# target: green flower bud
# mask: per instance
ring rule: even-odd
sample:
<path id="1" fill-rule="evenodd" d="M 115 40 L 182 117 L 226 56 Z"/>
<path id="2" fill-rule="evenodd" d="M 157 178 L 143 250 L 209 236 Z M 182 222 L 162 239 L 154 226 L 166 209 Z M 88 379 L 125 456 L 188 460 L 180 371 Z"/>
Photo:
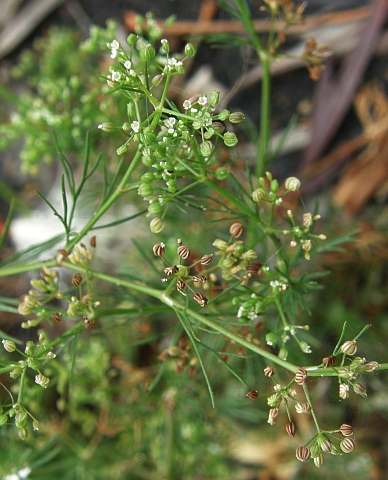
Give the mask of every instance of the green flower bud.
<path id="1" fill-rule="evenodd" d="M 237 145 L 238 141 L 237 136 L 232 132 L 226 132 L 223 136 L 224 144 L 228 147 L 233 147 Z"/>
<path id="2" fill-rule="evenodd" d="M 226 120 L 229 116 L 230 115 L 230 111 L 225 109 L 226 110 L 221 111 L 218 115 L 217 118 L 222 121 Z"/>
<path id="3" fill-rule="evenodd" d="M 168 40 L 164 38 L 162 39 L 161 40 L 161 49 L 162 49 L 164 53 L 168 54 L 170 50 L 170 46 Z"/>
<path id="4" fill-rule="evenodd" d="M 139 195 L 144 198 L 147 198 L 153 195 L 153 190 L 151 184 L 147 183 L 143 183 L 139 186 L 138 191 L 138 195 Z"/>
<path id="5" fill-rule="evenodd" d="M 156 217 L 152 219 L 150 223 L 150 229 L 152 233 L 160 233 L 164 228 L 164 224 L 160 217 Z"/>
<path id="6" fill-rule="evenodd" d="M 191 43 L 187 43 L 185 46 L 184 51 L 186 56 L 191 57 L 193 57 L 196 53 L 197 50 L 195 46 Z"/>
<path id="7" fill-rule="evenodd" d="M 142 182 L 148 184 L 152 183 L 155 179 L 155 175 L 151 172 L 147 172 L 141 176 L 141 178 Z"/>
<path id="8" fill-rule="evenodd" d="M 28 432 L 27 428 L 22 428 L 18 430 L 18 434 L 21 439 L 24 440 L 28 437 Z"/>
<path id="9" fill-rule="evenodd" d="M 216 178 L 221 181 L 226 180 L 228 177 L 230 172 L 229 171 L 226 167 L 220 167 L 216 169 L 215 174 Z"/>
<path id="10" fill-rule="evenodd" d="M 3 414 L 1 415 L 0 416 L 0 426 L 5 424 L 6 423 L 8 419 L 7 415 Z"/>
<path id="11" fill-rule="evenodd" d="M 365 398 L 367 397 L 366 386 L 361 383 L 357 382 L 352 385 L 355 393 Z"/>
<path id="12" fill-rule="evenodd" d="M 177 189 L 177 185 L 176 180 L 175 178 L 172 178 L 166 182 L 167 188 L 168 186 L 168 191 L 171 193 L 175 193 Z"/>
<path id="13" fill-rule="evenodd" d="M 201 154 L 205 157 L 209 157 L 211 154 L 213 150 L 213 143 L 212 145 L 211 141 L 206 141 L 202 143 L 201 142 L 200 148 Z"/>
<path id="14" fill-rule="evenodd" d="M 252 192 L 252 198 L 254 202 L 258 203 L 266 196 L 266 192 L 265 189 L 261 188 L 258 188 Z"/>
<path id="15" fill-rule="evenodd" d="M 124 144 L 123 145 L 119 147 L 116 151 L 116 152 L 118 156 L 122 156 L 127 150 L 127 146 L 128 145 Z"/>
<path id="16" fill-rule="evenodd" d="M 163 84 L 165 82 L 166 76 L 163 72 L 162 74 L 156 75 L 152 80 L 152 84 L 155 86 L 159 86 Z"/>
<path id="17" fill-rule="evenodd" d="M 127 37 L 127 43 L 128 45 L 133 47 L 138 39 L 138 36 L 136 34 L 132 33 Z"/>
<path id="18" fill-rule="evenodd" d="M 28 415 L 26 411 L 25 410 L 21 410 L 23 411 L 17 413 L 15 416 L 15 424 L 17 427 L 18 428 L 23 428 L 27 426 L 28 419 Z"/>
<path id="19" fill-rule="evenodd" d="M 288 349 L 286 347 L 282 347 L 279 351 L 278 356 L 280 359 L 285 360 L 287 359 L 288 355 Z"/>
<path id="20" fill-rule="evenodd" d="M 122 125 L 122 129 L 125 131 L 127 131 L 131 130 L 131 125 L 127 122 L 126 122 Z"/>
<path id="21" fill-rule="evenodd" d="M 178 62 L 175 66 L 175 71 L 179 74 L 184 74 L 185 72 L 185 68 L 182 62 Z"/>
<path id="22" fill-rule="evenodd" d="M 113 123 L 109 122 L 105 122 L 99 125 L 98 124 L 98 128 L 105 132 L 111 132 L 115 130 L 115 127 Z"/>
<path id="23" fill-rule="evenodd" d="M 219 239 L 215 239 L 212 245 L 218 249 L 222 251 L 225 251 L 227 248 L 228 247 L 228 243 L 223 240 Z"/>
<path id="24" fill-rule="evenodd" d="M 321 449 L 319 445 L 318 444 L 314 444 L 310 449 L 310 453 L 312 458 L 317 458 L 321 453 Z"/>
<path id="25" fill-rule="evenodd" d="M 209 105 L 212 106 L 216 106 L 219 102 L 220 96 L 220 92 L 217 90 L 213 90 L 210 94 L 209 101 Z"/>
<path id="26" fill-rule="evenodd" d="M 277 334 L 273 332 L 268 332 L 265 337 L 266 343 L 267 345 L 272 346 L 276 344 L 278 340 L 278 336 Z"/>
<path id="27" fill-rule="evenodd" d="M 300 187 L 301 183 L 299 179 L 295 177 L 290 177 L 285 180 L 285 188 L 290 191 L 298 191 Z"/>
<path id="28" fill-rule="evenodd" d="M 140 53 L 141 57 L 146 61 L 148 61 L 152 60 L 155 56 L 156 55 L 155 50 L 152 46 L 151 44 L 147 44 L 144 48 Z"/>
<path id="29" fill-rule="evenodd" d="M 9 340 L 7 340 L 3 339 L 2 341 L 4 349 L 10 353 L 14 352 L 16 349 L 17 348 L 15 343 Z"/>
<path id="30" fill-rule="evenodd" d="M 275 179 L 271 181 L 270 187 L 272 192 L 275 193 L 277 192 L 279 187 L 278 183 L 279 182 Z"/>
<path id="31" fill-rule="evenodd" d="M 225 129 L 224 125 L 220 122 L 218 122 L 216 121 L 212 123 L 212 129 L 218 133 L 223 134 L 225 130 Z"/>
<path id="32" fill-rule="evenodd" d="M 234 112 L 229 115 L 229 120 L 231 123 L 235 123 L 235 124 L 243 122 L 245 119 L 245 115 L 241 112 Z"/>
<path id="33" fill-rule="evenodd" d="M 158 201 L 153 201 L 155 202 L 150 203 L 148 207 L 148 213 L 151 215 L 158 215 L 160 214 L 162 210 L 162 206 L 160 205 Z"/>

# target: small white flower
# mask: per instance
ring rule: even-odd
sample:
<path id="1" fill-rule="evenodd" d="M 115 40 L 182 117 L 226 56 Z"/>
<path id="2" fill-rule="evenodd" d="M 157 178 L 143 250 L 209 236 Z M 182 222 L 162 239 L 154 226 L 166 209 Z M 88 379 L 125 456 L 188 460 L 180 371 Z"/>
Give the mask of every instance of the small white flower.
<path id="1" fill-rule="evenodd" d="M 131 124 L 131 126 L 132 130 L 136 133 L 138 133 L 140 129 L 140 123 L 137 121 L 133 121 Z"/>
<path id="2" fill-rule="evenodd" d="M 116 71 L 112 71 L 111 77 L 113 81 L 118 81 L 116 82 L 120 81 L 122 76 L 120 72 Z"/>
<path id="3" fill-rule="evenodd" d="M 198 100 L 198 104 L 202 105 L 202 106 L 207 104 L 208 100 L 207 96 L 205 95 L 201 96 L 200 96 Z"/>
<path id="4" fill-rule="evenodd" d="M 132 65 L 132 62 L 130 60 L 126 60 L 124 63 L 124 67 L 128 70 L 130 70 Z"/>
<path id="5" fill-rule="evenodd" d="M 187 110 L 191 108 L 191 104 L 190 100 L 185 100 L 183 103 L 183 107 L 186 111 Z"/>

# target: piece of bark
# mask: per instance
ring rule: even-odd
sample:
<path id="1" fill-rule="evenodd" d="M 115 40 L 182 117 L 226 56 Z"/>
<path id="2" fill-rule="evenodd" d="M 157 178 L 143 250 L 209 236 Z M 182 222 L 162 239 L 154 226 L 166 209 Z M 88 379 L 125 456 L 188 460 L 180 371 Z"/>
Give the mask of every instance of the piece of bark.
<path id="1" fill-rule="evenodd" d="M 4 57 L 14 50 L 40 23 L 45 18 L 66 0 L 31 0 L 27 5 L 22 8 L 17 15 L 13 17 L 8 24 L 4 27 L 0 33 L 0 59 Z"/>
<path id="2" fill-rule="evenodd" d="M 329 144 L 350 107 L 354 95 L 377 44 L 380 33 L 388 12 L 388 0 L 375 0 L 371 9 L 371 15 L 366 21 L 355 48 L 342 62 L 337 77 L 333 73 L 333 61 L 328 61 L 316 91 L 315 100 L 315 109 L 312 122 L 312 135 L 311 142 L 305 153 L 301 168 L 302 170 L 319 159 L 322 154 Z"/>

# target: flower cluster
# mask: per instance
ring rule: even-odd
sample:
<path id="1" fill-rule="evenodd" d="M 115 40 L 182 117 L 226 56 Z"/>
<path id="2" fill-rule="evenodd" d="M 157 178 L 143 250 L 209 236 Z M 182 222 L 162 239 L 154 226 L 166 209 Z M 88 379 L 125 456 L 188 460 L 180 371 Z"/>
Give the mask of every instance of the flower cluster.
<path id="1" fill-rule="evenodd" d="M 38 333 L 39 337 L 38 342 L 27 341 L 25 346 L 24 351 L 19 350 L 13 341 L 3 339 L 2 343 L 5 350 L 10 353 L 17 351 L 24 359 L 16 362 L 9 374 L 11 378 L 16 379 L 22 376 L 24 378 L 28 368 L 32 369 L 35 373 L 35 383 L 46 389 L 49 383 L 49 378 L 42 373 L 42 367 L 47 365 L 48 362 L 57 357 L 49 344 L 50 343 L 46 332 L 41 329 Z M 0 425 L 6 423 L 8 419 L 14 418 L 15 425 L 18 429 L 19 436 L 24 440 L 28 435 L 28 423 L 31 418 L 33 430 L 38 430 L 39 426 L 38 422 L 28 410 L 24 406 L 16 402 L 15 403 L 11 395 L 11 403 L 8 410 L 3 409 L 6 405 L 0 406 Z"/>
<path id="2" fill-rule="evenodd" d="M 58 271 L 44 267 L 41 272 L 41 279 L 32 279 L 30 283 L 33 288 L 27 294 L 22 295 L 18 310 L 21 315 L 29 315 L 34 314 L 36 318 L 28 320 L 22 323 L 23 328 L 35 327 L 46 318 L 51 318 L 52 323 L 58 323 L 65 317 L 74 317 L 81 316 L 84 324 L 90 327 L 94 324 L 95 309 L 100 303 L 93 301 L 89 282 L 86 277 L 86 283 L 82 273 L 76 273 L 72 276 L 70 289 L 63 290 L 59 285 L 59 276 Z M 87 269 L 93 257 L 93 252 L 87 249 L 83 243 L 75 246 L 73 252 L 69 254 L 63 249 L 59 250 L 57 254 L 57 263 L 60 267 L 66 260 L 74 265 L 78 265 L 88 273 Z M 57 311 L 53 310 L 52 302 L 57 302 L 59 308 Z M 91 237 L 91 246 L 95 245 L 95 237 Z M 87 293 L 83 293 L 83 285 L 86 284 Z M 75 287 L 78 291 L 78 295 L 73 294 Z"/>
<path id="3" fill-rule="evenodd" d="M 196 290 L 200 288 L 203 290 L 209 288 L 209 279 L 204 268 L 212 262 L 212 254 L 204 254 L 201 258 L 197 259 L 187 266 L 180 262 L 189 258 L 191 254 L 190 250 L 187 246 L 183 245 L 179 238 L 178 243 L 177 254 L 180 261 L 176 264 L 170 264 L 165 257 L 165 243 L 160 243 L 153 246 L 153 253 L 162 259 L 167 266 L 164 270 L 165 277 L 162 278 L 162 282 L 174 281 L 170 284 L 175 286 L 177 291 L 185 297 L 189 291 L 193 295 L 193 299 L 202 307 L 208 303 L 208 298 L 201 292 Z M 199 273 L 192 272 L 193 268 L 202 268 Z"/>

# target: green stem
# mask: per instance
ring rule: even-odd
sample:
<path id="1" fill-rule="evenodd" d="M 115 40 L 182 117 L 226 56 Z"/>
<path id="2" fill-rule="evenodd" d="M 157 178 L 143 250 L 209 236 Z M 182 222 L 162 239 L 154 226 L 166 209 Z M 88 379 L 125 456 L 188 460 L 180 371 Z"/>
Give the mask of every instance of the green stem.
<path id="1" fill-rule="evenodd" d="M 260 131 L 259 146 L 256 170 L 257 177 L 260 177 L 264 174 L 268 160 L 270 120 L 270 86 L 271 74 L 270 69 L 271 61 L 267 53 L 261 52 L 257 52 L 261 61 L 263 71 L 261 87 L 261 101 L 260 124 Z"/>
<path id="2" fill-rule="evenodd" d="M 308 388 L 306 384 L 303 384 L 302 386 L 306 399 L 309 404 L 311 408 L 311 414 L 317 430 L 320 434 L 321 430 L 319 423 L 314 407 L 313 403 L 310 396 Z"/>

